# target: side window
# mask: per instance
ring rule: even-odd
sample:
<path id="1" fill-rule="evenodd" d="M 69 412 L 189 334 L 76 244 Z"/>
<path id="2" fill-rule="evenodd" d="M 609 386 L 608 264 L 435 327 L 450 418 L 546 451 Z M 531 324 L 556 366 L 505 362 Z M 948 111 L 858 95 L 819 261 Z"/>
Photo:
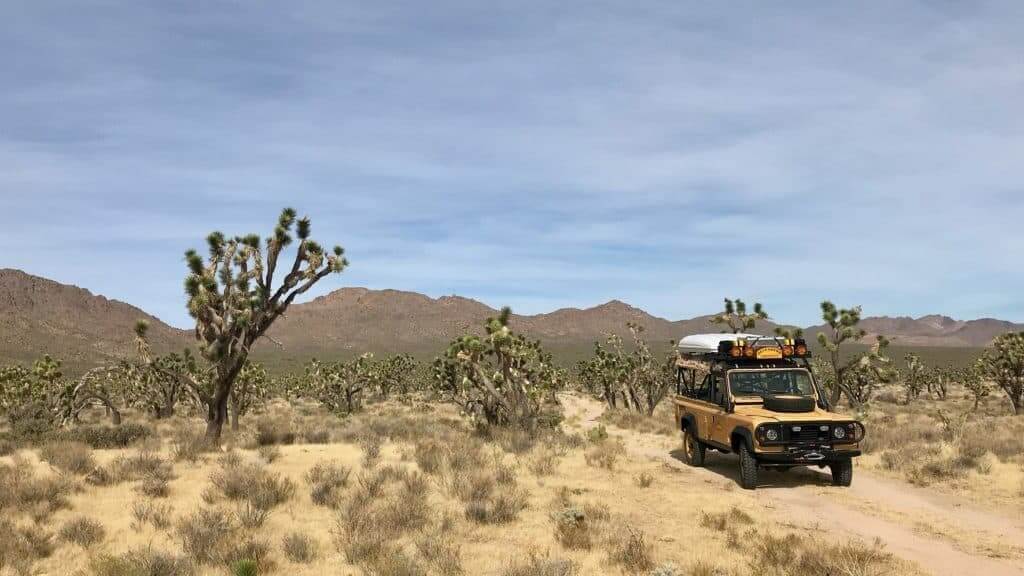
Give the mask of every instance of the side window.
<path id="1" fill-rule="evenodd" d="M 710 401 L 711 397 L 711 375 L 706 375 L 699 387 L 694 390 L 693 397 L 700 400 Z"/>
<path id="2" fill-rule="evenodd" d="M 713 394 L 711 401 L 721 406 L 725 406 L 726 395 L 724 379 L 718 374 L 714 374 L 709 376 L 711 377 L 713 382 Z"/>

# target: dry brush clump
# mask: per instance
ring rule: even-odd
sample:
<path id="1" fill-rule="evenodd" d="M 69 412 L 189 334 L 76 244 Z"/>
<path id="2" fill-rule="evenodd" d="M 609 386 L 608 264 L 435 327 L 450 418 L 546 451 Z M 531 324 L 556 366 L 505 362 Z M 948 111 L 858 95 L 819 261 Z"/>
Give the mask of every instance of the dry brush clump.
<path id="1" fill-rule="evenodd" d="M 217 469 L 210 476 L 210 485 L 203 495 L 203 499 L 211 505 L 223 500 L 235 503 L 237 507 L 236 517 L 245 528 L 256 528 L 263 524 L 274 508 L 291 499 L 295 492 L 295 485 L 291 480 L 275 473 L 267 471 L 263 465 L 256 463 L 245 463 L 236 453 L 230 452 L 222 456 Z"/>
<path id="2" fill-rule="evenodd" d="M 63 474 L 49 475 L 36 474 L 31 462 L 20 455 L 15 455 L 10 465 L 0 463 L 0 512 L 8 510 L 30 514 L 34 519 L 41 521 L 57 510 L 68 507 L 68 496 L 78 488 L 71 477 Z"/>
<path id="3" fill-rule="evenodd" d="M 101 542 L 105 536 L 105 531 L 102 524 L 95 520 L 83 517 L 77 517 L 64 523 L 58 533 L 61 540 L 79 545 L 84 548 L 89 548 Z"/>
<path id="4" fill-rule="evenodd" d="M 348 468 L 334 462 L 319 462 L 305 474 L 305 479 L 309 487 L 310 498 L 315 505 L 336 508 L 340 503 L 343 489 L 347 486 L 351 472 Z"/>
<path id="5" fill-rule="evenodd" d="M 14 574 L 32 574 L 34 562 L 49 557 L 55 549 L 53 535 L 37 524 L 16 524 L 6 518 L 0 517 L 0 534 L 4 534 L 0 541 L 0 574 L 9 569 Z"/>
<path id="6" fill-rule="evenodd" d="M 428 499 L 429 485 L 425 478 L 417 472 L 394 466 L 382 466 L 362 473 L 347 501 L 340 509 L 335 530 L 335 544 L 348 561 L 371 574 L 426 574 L 426 569 L 418 559 L 405 553 L 400 540 L 427 527 L 433 521 L 434 513 Z"/>
<path id="7" fill-rule="evenodd" d="M 577 565 L 571 559 L 555 557 L 548 555 L 531 554 L 525 559 L 513 563 L 502 572 L 502 576 L 574 576 L 577 572 Z"/>
<path id="8" fill-rule="evenodd" d="M 162 551 L 150 547 L 131 550 L 120 555 L 102 554 L 90 560 L 90 573 L 96 576 L 192 576 L 196 571 L 192 563 L 184 557 Z"/>
<path id="9" fill-rule="evenodd" d="M 91 446 L 81 442 L 61 441 L 59 442 L 49 442 L 42 446 L 39 451 L 40 458 L 61 471 L 77 475 L 84 475 L 90 472 L 97 466 L 92 454 Z"/>
<path id="10" fill-rule="evenodd" d="M 302 564 L 308 564 L 314 562 L 319 556 L 319 545 L 316 540 L 306 534 L 299 532 L 290 532 L 282 538 L 281 548 L 286 558 L 293 563 Z"/>

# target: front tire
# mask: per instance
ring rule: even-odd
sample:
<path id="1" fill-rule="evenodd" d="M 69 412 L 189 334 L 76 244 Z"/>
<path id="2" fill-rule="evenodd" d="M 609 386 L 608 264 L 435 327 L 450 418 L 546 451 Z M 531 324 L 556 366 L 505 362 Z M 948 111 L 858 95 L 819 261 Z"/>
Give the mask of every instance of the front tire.
<path id="1" fill-rule="evenodd" d="M 741 443 L 739 452 L 740 466 L 740 483 L 741 487 L 748 490 L 752 490 L 757 487 L 758 479 L 758 469 L 757 462 L 753 454 L 745 443 Z"/>
<path id="2" fill-rule="evenodd" d="M 853 469 L 852 460 L 847 458 L 831 463 L 830 468 L 832 476 L 832 484 L 836 486 L 849 487 L 852 482 Z"/>
<path id="3" fill-rule="evenodd" d="M 684 459 L 688 465 L 701 468 L 704 464 L 706 455 L 706 446 L 697 438 L 692 433 L 691 429 L 688 427 L 683 429 L 682 433 L 683 451 Z"/>

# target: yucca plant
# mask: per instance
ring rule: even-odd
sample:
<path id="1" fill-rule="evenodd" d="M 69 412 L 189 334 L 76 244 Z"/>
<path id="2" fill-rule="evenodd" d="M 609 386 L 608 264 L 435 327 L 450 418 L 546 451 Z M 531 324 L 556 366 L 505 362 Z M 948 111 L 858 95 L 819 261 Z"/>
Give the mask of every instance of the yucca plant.
<path id="1" fill-rule="evenodd" d="M 976 366 L 983 378 L 989 379 L 1004 392 L 1010 402 L 1013 413 L 1019 416 L 1024 410 L 1024 332 L 1004 334 L 996 338 L 978 361 Z"/>
<path id="2" fill-rule="evenodd" d="M 228 417 L 229 400 L 233 389 L 253 346 L 288 308 L 294 300 L 330 274 L 342 272 L 348 264 L 341 246 L 337 246 L 329 253 L 318 243 L 311 239 L 311 220 L 305 217 L 297 220 L 296 210 L 287 207 L 281 214 L 273 233 L 263 241 L 255 234 L 230 238 L 217 231 L 207 236 L 208 254 L 205 258 L 193 249 L 184 254 L 189 271 L 184 282 L 189 314 L 196 320 L 195 333 L 200 355 L 208 364 L 201 378 L 187 371 L 167 372 L 179 380 L 206 407 L 207 439 L 217 440 Z M 278 267 L 284 250 L 298 238 L 292 265 L 278 278 Z M 139 348 L 148 356 L 148 345 Z M 139 331 L 140 339 L 144 340 L 145 329 Z M 146 363 L 155 366 L 150 356 Z"/>
<path id="3" fill-rule="evenodd" d="M 725 297 L 723 312 L 711 318 L 710 322 L 714 324 L 724 324 L 730 329 L 732 333 L 740 333 L 754 328 L 757 320 L 765 320 L 769 318 L 761 303 L 755 303 L 751 314 L 747 313 L 746 303 L 740 299 L 733 300 Z"/>

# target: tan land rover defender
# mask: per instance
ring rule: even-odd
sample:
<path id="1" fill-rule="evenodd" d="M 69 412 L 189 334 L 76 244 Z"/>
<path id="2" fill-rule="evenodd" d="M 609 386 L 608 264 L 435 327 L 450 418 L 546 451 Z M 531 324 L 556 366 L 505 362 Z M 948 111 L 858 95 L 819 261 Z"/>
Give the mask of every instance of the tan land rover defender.
<path id="1" fill-rule="evenodd" d="M 814 465 L 831 468 L 833 485 L 850 486 L 852 479 L 852 458 L 860 455 L 859 443 L 865 435 L 865 426 L 849 417 L 832 412 L 824 392 L 817 386 L 808 361 L 810 354 L 803 340 L 745 334 L 700 334 L 683 338 L 679 344 L 680 360 L 677 364 L 677 387 L 674 399 L 676 421 L 681 427 L 684 459 L 693 466 L 703 466 L 707 449 L 739 454 L 740 484 L 744 489 L 756 489 L 759 469 L 772 467 L 786 471 L 795 466 Z M 699 383 L 698 374 L 705 374 Z"/>

